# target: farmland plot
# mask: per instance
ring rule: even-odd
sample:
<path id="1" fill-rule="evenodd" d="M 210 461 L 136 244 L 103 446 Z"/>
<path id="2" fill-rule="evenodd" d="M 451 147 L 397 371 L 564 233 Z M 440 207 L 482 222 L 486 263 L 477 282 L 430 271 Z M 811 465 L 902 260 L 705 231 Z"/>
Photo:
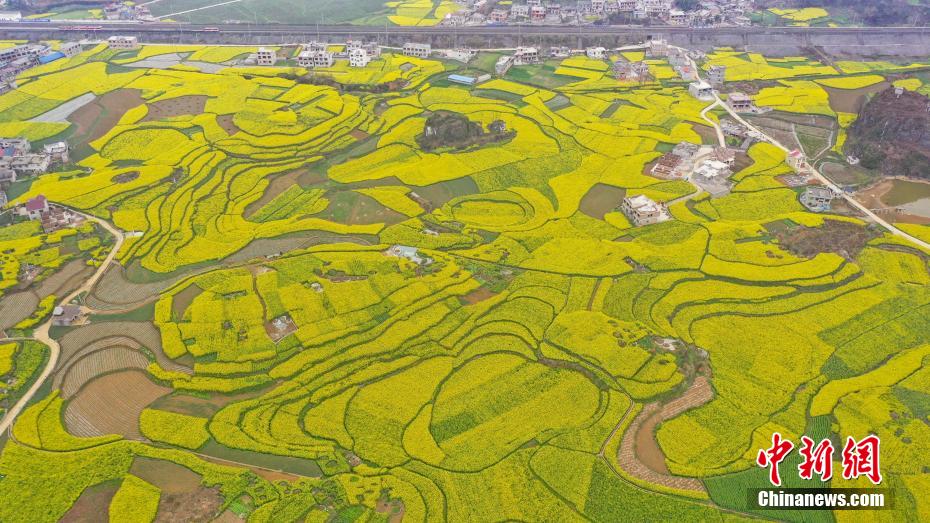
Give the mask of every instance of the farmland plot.
<path id="1" fill-rule="evenodd" d="M 896 509 L 903 519 L 926 519 L 927 471 L 918 465 L 925 454 L 930 290 L 926 254 L 870 227 L 855 214 L 809 214 L 782 180 L 790 171 L 779 148 L 757 143 L 738 162 L 731 194 L 671 203 L 669 221 L 638 227 L 619 209 L 623 197 L 644 195 L 665 203 L 693 193 L 690 183 L 649 177 L 647 167 L 682 141 L 702 144 L 704 103 L 692 99 L 665 60 L 649 60 L 655 80 L 635 86 L 613 81 L 606 62 L 578 57 L 515 70 L 473 89 L 449 84 L 444 62 L 385 54 L 364 68 L 351 68 L 340 59 L 313 82 L 298 68 L 232 68 L 225 64 L 249 49 L 151 47 L 119 56 L 101 48 L 26 75 L 20 89 L 0 96 L 0 124 L 20 124 L 76 100 L 98 97 L 69 116 L 85 148 L 76 169 L 39 176 L 15 201 L 41 194 L 111 222 L 129 234 L 113 267 L 84 299 L 93 321 L 60 335 L 61 354 L 48 392 L 21 415 L 0 457 L 0 521 L 54 520 L 94 502 L 131 519 L 182 518 L 181 500 L 195 500 L 193 515 L 224 510 L 258 521 L 385 519 L 390 512 L 411 520 L 560 520 L 671 519 L 718 521 L 752 513 L 732 492 L 762 484 L 754 457 L 775 430 L 794 438 L 815 429 L 825 437 L 878 433 L 887 444 L 885 474 L 901 492 Z M 836 92 L 859 94 L 882 84 L 894 64 L 825 65 L 812 59 L 718 50 L 702 66 L 727 65 L 727 82 L 749 83 L 759 105 L 774 107 L 785 122 L 830 121 L 845 129 L 855 120 Z M 0 230 L 1 300 L 13 295 L 23 260 L 54 272 L 65 263 L 99 259 L 103 246 L 84 260 L 61 248 L 87 228 L 46 235 L 26 221 Z M 454 112 L 481 129 L 505 128 L 513 139 L 461 147 L 420 148 L 430 114 Z M 429 24 L 453 7 L 449 3 L 397 2 L 389 6 L 395 23 Z M 0 344 L 1 376 L 39 369 L 18 344 Z M 171 53 L 217 68 L 149 68 L 149 60 Z M 83 118 L 119 95 L 125 103 L 106 121 Z M 838 229 L 862 242 L 842 241 Z"/>

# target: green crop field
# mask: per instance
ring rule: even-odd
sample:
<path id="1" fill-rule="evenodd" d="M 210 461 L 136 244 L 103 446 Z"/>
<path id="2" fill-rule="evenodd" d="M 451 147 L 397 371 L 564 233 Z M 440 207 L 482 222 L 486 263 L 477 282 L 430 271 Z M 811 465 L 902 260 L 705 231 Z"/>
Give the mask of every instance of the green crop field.
<path id="1" fill-rule="evenodd" d="M 218 2 L 211 0 L 160 0 L 150 5 L 153 16 L 178 21 L 196 23 L 212 23 L 235 22 L 243 23 L 320 24 L 335 24 L 348 23 L 364 25 L 379 25 L 424 26 L 435 25 L 449 13 L 462 9 L 464 2 L 458 3 L 451 0 L 404 0 L 396 1 L 370 0 L 354 0 L 350 2 L 340 2 L 329 0 L 243 0 L 232 2 Z"/>
<path id="2" fill-rule="evenodd" d="M 647 60 L 654 78 L 644 83 L 618 82 L 605 61 L 576 57 L 523 68 L 470 88 L 446 81 L 462 65 L 386 52 L 363 69 L 339 61 L 311 78 L 299 67 L 233 67 L 251 48 L 148 45 L 133 53 L 87 45 L 83 53 L 21 73 L 17 88 L 0 96 L 0 135 L 71 141 L 73 161 L 14 189 L 9 208 L 38 195 L 109 223 L 123 237 L 112 265 L 77 300 L 91 316 L 87 325 L 50 329 L 58 361 L 0 444 L 0 522 L 72 521 L 100 513 L 118 521 L 246 519 L 252 521 L 665 521 L 928 519 L 930 487 L 930 252 L 842 207 L 828 213 L 809 213 L 783 178 L 792 171 L 778 146 L 760 141 L 738 155 L 731 193 L 714 197 L 686 181 L 650 176 L 652 162 L 681 142 L 706 143 L 721 115 L 693 97 L 665 59 Z M 19 219 L 0 229 L 0 311 L 13 310 L 12 300 L 45 285 L 0 345 L 0 408 L 9 409 L 46 365 L 49 349 L 37 340 L 54 304 L 88 278 L 117 243 L 93 222 L 45 235 L 37 223 Z M 775 431 L 790 439 L 881 436 L 883 486 L 894 491 L 894 509 L 886 512 L 757 511 L 746 505 L 746 489 L 769 485 L 755 458 Z M 784 123 L 819 118 L 835 126 L 822 154 L 842 162 L 842 139 L 857 115 L 835 110 L 836 94 L 907 77 L 909 90 L 926 86 L 908 73 L 928 65 L 849 61 L 826 65 L 807 57 L 771 57 L 725 49 L 710 53 L 700 66 L 727 65 L 727 81 L 758 85 L 754 99 Z M 455 113 L 481 130 L 503 124 L 507 138 L 431 149 L 420 144 L 430 116 Z M 120 112 L 45 124 L 32 119 L 87 93 Z M 669 221 L 638 227 L 621 211 L 621 199 L 642 195 L 668 204 Z M 387 16 L 429 19 L 445 4 L 393 2 Z M 842 479 L 838 445 L 830 487 L 871 487 L 871 483 Z M 793 488 L 826 485 L 798 480 L 795 454 L 781 468 Z M 49 287 L 69 262 L 90 267 Z M 19 279 L 27 263 L 44 271 L 32 285 Z M 194 8 L 193 0 L 164 0 L 158 10 Z M 162 55 L 174 56 L 161 68 L 131 66 Z M 907 233 L 930 241 L 928 225 L 908 224 Z M 366 16 L 361 3 L 334 15 L 352 19 Z M 223 9 L 248 10 L 249 0 Z"/>

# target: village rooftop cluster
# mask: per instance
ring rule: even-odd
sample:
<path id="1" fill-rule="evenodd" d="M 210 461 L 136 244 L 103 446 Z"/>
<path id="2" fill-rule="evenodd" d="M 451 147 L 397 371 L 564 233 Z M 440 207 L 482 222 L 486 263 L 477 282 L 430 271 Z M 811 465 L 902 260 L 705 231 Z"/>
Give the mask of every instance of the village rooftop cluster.
<path id="1" fill-rule="evenodd" d="M 36 66 L 52 62 L 59 59 L 74 56 L 82 51 L 81 45 L 75 42 L 67 42 L 61 44 L 56 51 L 48 45 L 39 43 L 18 45 L 4 49 L 0 49 L 0 94 L 16 88 L 16 77 L 21 73 Z"/>
<path id="2" fill-rule="evenodd" d="M 468 0 L 464 9 L 447 15 L 440 24 L 447 26 L 504 25 L 513 24 L 580 25 L 595 23 L 658 23 L 682 26 L 747 26 L 752 24 L 748 14 L 754 9 L 750 0 L 708 0 L 699 2 L 695 8 L 687 11 L 677 8 L 674 0 L 580 0 L 576 2 L 544 2 L 540 0 L 528 0 L 514 3 L 508 6 L 486 0 Z"/>
<path id="3" fill-rule="evenodd" d="M 62 141 L 43 145 L 41 149 L 34 151 L 32 146 L 26 138 L 0 138 L 0 207 L 5 206 L 8 200 L 5 191 L 10 185 L 23 178 L 36 176 L 46 173 L 52 165 L 64 165 L 69 162 L 69 147 L 67 143 Z"/>

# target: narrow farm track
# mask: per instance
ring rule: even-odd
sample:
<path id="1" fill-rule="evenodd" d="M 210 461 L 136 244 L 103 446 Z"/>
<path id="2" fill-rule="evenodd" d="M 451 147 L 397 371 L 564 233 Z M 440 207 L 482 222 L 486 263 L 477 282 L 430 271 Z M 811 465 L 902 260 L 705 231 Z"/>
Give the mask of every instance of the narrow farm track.
<path id="1" fill-rule="evenodd" d="M 726 147 L 726 142 L 724 134 L 719 124 L 715 121 L 707 116 L 709 111 L 718 106 L 723 105 L 721 101 L 718 97 L 713 104 L 710 105 L 703 109 L 700 116 L 711 125 L 715 130 L 720 147 Z"/>
<path id="2" fill-rule="evenodd" d="M 43 371 L 17 403 L 6 413 L 0 423 L 0 433 L 8 431 L 16 417 L 32 399 L 41 388 L 49 377 L 56 366 L 61 350 L 59 343 L 48 335 L 53 320 L 50 318 L 35 330 L 31 339 L 41 342 L 48 346 L 50 350 L 49 359 Z M 67 304 L 83 293 L 89 293 L 113 262 L 124 241 L 123 233 L 104 220 L 83 213 L 74 209 L 69 210 L 82 216 L 86 220 L 96 223 L 112 234 L 115 240 L 112 249 L 108 255 L 89 279 L 59 302 L 60 305 Z"/>

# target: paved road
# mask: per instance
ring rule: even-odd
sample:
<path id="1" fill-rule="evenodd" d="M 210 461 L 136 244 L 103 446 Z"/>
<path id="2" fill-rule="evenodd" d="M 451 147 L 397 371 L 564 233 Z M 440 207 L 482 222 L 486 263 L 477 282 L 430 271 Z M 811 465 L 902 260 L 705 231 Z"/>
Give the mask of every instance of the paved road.
<path id="1" fill-rule="evenodd" d="M 47 364 L 38 378 L 20 399 L 4 416 L 0 423 L 0 433 L 8 431 L 17 415 L 21 412 L 50 376 L 57 363 L 60 353 L 60 347 L 56 340 L 52 339 L 48 334 L 53 320 L 50 318 L 33 332 L 33 339 L 43 343 L 50 348 L 50 356 Z M 72 209 L 72 211 L 82 215 L 85 219 L 96 223 L 113 235 L 115 239 L 113 247 L 107 257 L 100 265 L 95 273 L 78 288 L 58 303 L 66 304 L 81 294 L 90 291 L 103 275 L 109 265 L 113 262 L 124 241 L 123 233 L 104 220 L 76 211 Z"/>
<path id="2" fill-rule="evenodd" d="M 818 169 L 812 166 L 812 170 L 819 181 L 839 195 L 851 205 L 893 234 L 925 249 L 930 250 L 930 243 L 921 240 L 899 229 L 876 214 L 840 188 L 830 180 Z M 708 111 L 715 107 L 720 106 L 733 118 L 738 122 L 762 136 L 770 143 L 787 153 L 789 149 L 771 136 L 765 133 L 747 121 L 720 98 L 719 93 L 714 91 L 714 103 L 703 110 L 701 114 L 702 118 L 712 123 L 717 131 L 719 139 L 724 146 L 725 144 L 721 127 L 707 117 Z M 689 63 L 699 75 L 701 70 L 689 55 Z M 688 50 L 678 47 L 682 51 Z"/>
<path id="3" fill-rule="evenodd" d="M 899 229 L 879 216 L 852 196 L 844 191 L 822 174 L 820 170 L 812 166 L 813 173 L 821 183 L 828 187 L 838 194 L 851 205 L 887 230 L 892 234 L 908 241 L 924 249 L 930 250 L 930 244 Z M 787 153 L 789 149 L 774 138 L 768 135 L 747 121 L 719 98 L 719 94 L 715 93 L 715 97 L 728 113 L 738 122 L 765 137 L 767 141 Z"/>

